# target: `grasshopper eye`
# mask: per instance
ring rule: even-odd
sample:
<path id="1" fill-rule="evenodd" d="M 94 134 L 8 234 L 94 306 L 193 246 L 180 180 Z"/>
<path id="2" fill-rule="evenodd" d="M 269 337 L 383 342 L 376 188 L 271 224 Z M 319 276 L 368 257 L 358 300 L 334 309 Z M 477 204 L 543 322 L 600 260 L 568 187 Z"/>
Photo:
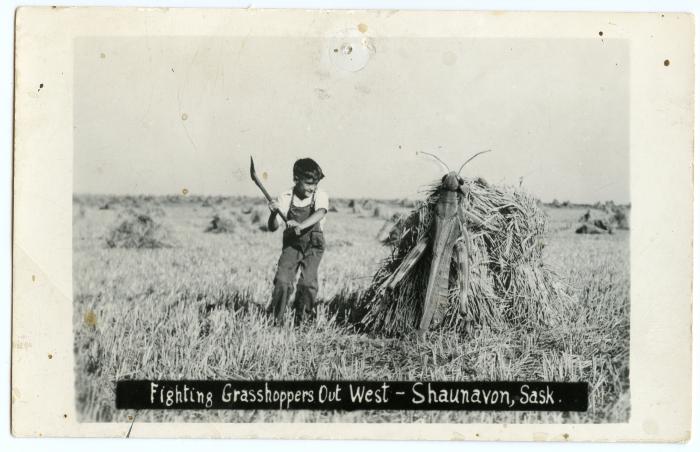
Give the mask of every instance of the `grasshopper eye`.
<path id="1" fill-rule="evenodd" d="M 464 179 L 461 177 L 459 177 L 458 180 L 459 185 L 463 185 L 464 183 Z"/>

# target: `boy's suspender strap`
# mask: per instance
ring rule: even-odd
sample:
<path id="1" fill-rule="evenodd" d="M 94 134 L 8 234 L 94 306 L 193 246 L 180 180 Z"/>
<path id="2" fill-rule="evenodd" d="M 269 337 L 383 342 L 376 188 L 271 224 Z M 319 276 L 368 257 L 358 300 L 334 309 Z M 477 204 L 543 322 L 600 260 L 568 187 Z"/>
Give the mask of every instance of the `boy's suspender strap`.
<path id="1" fill-rule="evenodd" d="M 312 196 L 311 203 L 310 202 L 311 209 L 311 213 L 314 213 L 316 209 L 315 208 L 315 199 L 316 193 L 314 192 Z M 294 192 L 292 191 L 290 199 L 290 201 L 287 213 L 291 212 L 293 205 Z"/>

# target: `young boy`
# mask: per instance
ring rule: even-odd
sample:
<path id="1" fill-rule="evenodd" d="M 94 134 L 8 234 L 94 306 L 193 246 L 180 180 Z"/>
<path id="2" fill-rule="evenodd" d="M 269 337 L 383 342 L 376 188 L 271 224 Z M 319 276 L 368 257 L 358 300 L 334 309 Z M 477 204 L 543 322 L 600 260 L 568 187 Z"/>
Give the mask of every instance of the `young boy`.
<path id="1" fill-rule="evenodd" d="M 272 298 L 268 311 L 275 317 L 277 325 L 284 324 L 284 316 L 288 301 L 293 290 L 293 286 L 297 271 L 301 271 L 296 290 L 295 300 L 293 306 L 295 310 L 295 321 L 298 323 L 313 312 L 318 286 L 318 269 L 325 247 L 323 231 L 324 218 L 328 210 L 329 202 L 327 194 L 317 188 L 318 183 L 324 176 L 319 165 L 309 157 L 295 161 L 293 168 L 294 187 L 280 195 L 277 200 L 269 203 L 270 215 L 267 228 L 272 232 L 278 229 L 280 222 L 275 210 L 278 209 L 287 216 L 287 226 L 283 234 L 283 246 L 275 277 Z"/>

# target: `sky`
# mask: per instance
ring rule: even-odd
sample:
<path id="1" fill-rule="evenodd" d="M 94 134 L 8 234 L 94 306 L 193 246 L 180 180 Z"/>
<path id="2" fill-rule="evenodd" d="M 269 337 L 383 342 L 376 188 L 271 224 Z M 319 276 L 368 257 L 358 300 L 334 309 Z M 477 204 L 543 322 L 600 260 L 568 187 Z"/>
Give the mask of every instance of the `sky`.
<path id="1" fill-rule="evenodd" d="M 327 174 L 321 185 L 332 197 L 417 198 L 425 186 L 447 171 L 421 151 L 435 153 L 453 169 L 479 150 L 494 150 L 475 159 L 461 173 L 467 177 L 481 176 L 491 183 L 517 185 L 543 200 L 629 202 L 629 50 L 623 39 L 374 38 L 353 56 L 369 55 L 365 66 L 351 72 L 335 62 L 334 44 L 323 38 L 241 37 L 141 37 L 137 38 L 80 38 L 75 42 L 74 149 L 74 192 L 79 193 L 138 194 L 179 194 L 185 188 L 189 193 L 207 195 L 260 195 L 248 174 L 250 155 L 271 194 L 278 193 L 292 186 L 292 165 L 296 158 L 313 157 Z"/>

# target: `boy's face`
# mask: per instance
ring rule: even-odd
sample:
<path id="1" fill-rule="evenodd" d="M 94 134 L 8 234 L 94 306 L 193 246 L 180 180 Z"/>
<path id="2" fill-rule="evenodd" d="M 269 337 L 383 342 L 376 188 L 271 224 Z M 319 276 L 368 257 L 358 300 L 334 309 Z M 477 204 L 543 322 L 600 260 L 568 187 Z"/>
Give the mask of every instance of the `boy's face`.
<path id="1" fill-rule="evenodd" d="M 313 195 L 317 188 L 318 182 L 310 179 L 304 180 L 298 178 L 294 178 L 295 186 L 295 190 L 298 197 L 305 198 Z"/>

